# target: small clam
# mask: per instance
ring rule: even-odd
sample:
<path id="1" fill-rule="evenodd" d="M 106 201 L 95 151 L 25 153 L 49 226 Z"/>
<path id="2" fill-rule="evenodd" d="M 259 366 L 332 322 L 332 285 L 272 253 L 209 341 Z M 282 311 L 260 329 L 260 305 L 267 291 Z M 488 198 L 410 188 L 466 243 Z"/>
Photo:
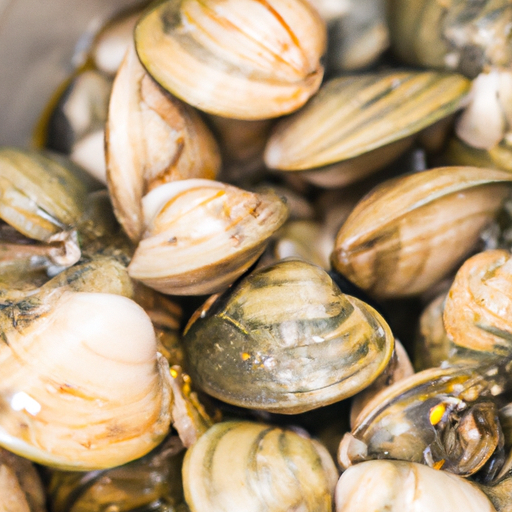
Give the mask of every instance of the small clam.
<path id="1" fill-rule="evenodd" d="M 491 364 L 484 367 L 468 366 L 428 369 L 397 382 L 379 393 L 366 405 L 357 418 L 351 434 L 345 434 L 339 449 L 339 461 L 344 468 L 362 460 L 385 458 L 421 462 L 437 469 L 442 469 L 464 476 L 469 476 L 485 466 L 486 477 L 496 474 L 504 460 L 503 451 L 504 441 L 495 404 L 491 400 L 493 395 L 501 393 L 506 385 L 507 371 Z"/>
<path id="2" fill-rule="evenodd" d="M 197 295 L 213 293 L 224 289 L 252 265 L 264 250 L 268 239 L 286 220 L 287 208 L 280 198 L 271 192 L 259 194 L 253 193 L 212 180 L 191 179 L 168 183 L 155 189 L 144 197 L 143 204 L 145 227 L 144 235 L 135 253 L 128 269 L 130 276 L 161 292 L 176 295 Z"/>
<path id="3" fill-rule="evenodd" d="M 190 373 L 195 383 L 212 396 L 239 406 L 288 414 L 299 413 L 332 403 L 353 395 L 371 384 L 386 367 L 393 351 L 393 336 L 385 321 L 374 309 L 356 298 L 343 294 L 325 271 L 314 265 L 301 260 L 289 259 L 256 271 L 219 297 L 211 299 L 195 315 L 185 332 L 184 343 Z"/>
<path id="4" fill-rule="evenodd" d="M 199 116 L 192 108 L 166 93 L 154 82 L 141 65 L 132 44 L 121 66 L 115 80 L 110 100 L 106 136 L 107 180 L 116 215 L 126 232 L 133 241 L 139 241 L 143 228 L 142 197 L 153 189 L 170 181 L 192 178 L 214 179 L 220 165 L 219 151 L 213 137 Z"/>
<path id="5" fill-rule="evenodd" d="M 368 461 L 352 467 L 343 473 L 337 484 L 335 494 L 335 512 L 342 512 L 452 512 L 456 511 L 473 512 L 496 512 L 492 504 L 478 487 L 464 479 L 446 472 L 438 471 L 419 464 L 400 461 Z"/>
<path id="6" fill-rule="evenodd" d="M 334 462 L 322 444 L 292 431 L 268 425 L 245 422 L 224 422 L 216 425 L 206 432 L 186 454 L 183 469 L 183 481 L 186 501 L 192 512 L 210 512 L 214 511 L 235 512 L 260 512 L 271 510 L 275 512 L 300 511 L 331 512 L 333 491 L 338 477 Z"/>
<path id="7" fill-rule="evenodd" d="M 410 64 L 456 70 L 472 78 L 489 66 L 508 67 L 512 61 L 512 48 L 510 44 L 512 13 L 512 6 L 508 0 L 481 0 L 474 2 L 463 0 L 437 1 L 422 0 L 390 0 L 388 12 L 392 47 L 401 59 Z"/>
<path id="8" fill-rule="evenodd" d="M 32 464 L 28 461 L 5 450 L 0 447 L 0 510 L 3 512 L 46 512 L 44 490 L 37 472 Z"/>
<path id="9" fill-rule="evenodd" d="M 479 485 L 480 489 L 485 493 L 494 506 L 497 512 L 512 512 L 512 506 L 511 498 L 512 494 L 512 476 L 509 475 L 493 485 Z"/>
<path id="10" fill-rule="evenodd" d="M 0 444 L 12 451 L 35 461 L 63 469 L 98 469 L 122 464 L 144 455 L 161 441 L 169 429 L 172 399 L 169 368 L 166 360 L 157 352 L 155 334 L 150 320 L 142 308 L 128 298 L 133 292 L 126 270 L 114 260 L 100 259 L 63 272 L 21 301 L 0 310 L 0 405 L 2 412 L 0 431 Z"/>
<path id="11" fill-rule="evenodd" d="M 397 297 L 421 293 L 443 278 L 474 247 L 483 228 L 491 222 L 509 193 L 509 184 L 512 180 L 512 174 L 502 171 L 469 167 L 446 167 L 420 172 L 384 182 L 359 202 L 338 233 L 331 260 L 334 267 L 361 288 L 379 297 Z"/>
<path id="12" fill-rule="evenodd" d="M 444 312 L 444 324 L 449 337 L 457 345 L 468 349 L 508 356 L 512 354 L 512 326 L 511 322 L 512 308 L 512 255 L 506 250 L 495 250 L 480 253 L 468 259 L 459 270 L 447 296 Z"/>
<path id="13" fill-rule="evenodd" d="M 460 75 L 444 73 L 428 72 L 387 71 L 378 73 L 339 78 L 328 81 L 306 107 L 290 118 L 282 121 L 277 125 L 265 148 L 265 163 L 271 168 L 288 171 L 315 169 L 304 176 L 320 186 L 340 186 L 361 178 L 392 161 L 412 143 L 411 136 L 460 108 L 469 88 L 469 81 Z"/>
<path id="14" fill-rule="evenodd" d="M 275 0 L 262 2 L 257 0 L 165 0 L 150 6 L 136 26 L 135 41 L 140 59 L 152 77 L 166 89 L 189 104 L 207 112 L 225 117 L 241 119 L 263 119 L 282 115 L 300 108 L 319 87 L 323 76 L 323 69 L 319 60 L 325 50 L 326 30 L 321 18 L 306 0 Z"/>
<path id="15" fill-rule="evenodd" d="M 52 506 L 52 512 L 105 512 L 110 511 L 165 512 L 184 509 L 181 471 L 184 454 L 183 446 L 177 437 L 170 437 L 157 448 L 142 458 L 122 466 L 101 471 L 87 472 L 52 471 L 49 486 L 49 495 Z"/>

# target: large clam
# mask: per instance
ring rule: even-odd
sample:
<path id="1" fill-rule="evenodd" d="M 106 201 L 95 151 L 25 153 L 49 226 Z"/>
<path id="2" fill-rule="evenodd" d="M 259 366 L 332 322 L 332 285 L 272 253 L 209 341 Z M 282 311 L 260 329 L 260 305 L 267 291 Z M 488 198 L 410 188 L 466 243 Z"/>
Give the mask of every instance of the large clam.
<path id="1" fill-rule="evenodd" d="M 185 333 L 184 344 L 188 362 L 188 368 L 195 383 L 210 394 L 229 403 L 245 407 L 290 414 L 306 411 L 341 400 L 370 385 L 385 368 L 393 351 L 393 336 L 386 322 L 372 307 L 353 297 L 343 294 L 325 271 L 315 265 L 296 259 L 288 259 L 256 271 L 219 297 L 212 298 L 196 314 Z"/>

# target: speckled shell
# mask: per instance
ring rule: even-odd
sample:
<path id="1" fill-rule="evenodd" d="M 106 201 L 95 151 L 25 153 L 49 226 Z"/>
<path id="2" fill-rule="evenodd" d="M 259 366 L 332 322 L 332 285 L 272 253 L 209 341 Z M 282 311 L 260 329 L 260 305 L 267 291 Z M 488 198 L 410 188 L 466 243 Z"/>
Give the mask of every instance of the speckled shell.
<path id="1" fill-rule="evenodd" d="M 215 397 L 236 405 L 282 413 L 299 413 L 347 398 L 370 385 L 385 368 L 393 351 L 393 336 L 385 321 L 375 310 L 360 300 L 342 293 L 324 270 L 303 260 L 288 259 L 259 270 L 242 280 L 238 285 L 197 312 L 185 334 L 184 344 L 189 364 L 188 368 L 196 384 Z"/>

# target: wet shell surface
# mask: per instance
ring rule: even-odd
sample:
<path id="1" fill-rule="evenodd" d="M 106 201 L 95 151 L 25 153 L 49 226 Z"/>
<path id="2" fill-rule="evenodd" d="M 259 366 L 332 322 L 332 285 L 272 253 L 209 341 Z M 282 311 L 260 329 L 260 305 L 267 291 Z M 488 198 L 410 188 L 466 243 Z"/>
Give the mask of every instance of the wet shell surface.
<path id="1" fill-rule="evenodd" d="M 87 264 L 66 271 L 23 300 L 0 311 L 0 404 L 3 412 L 0 430 L 0 444 L 13 452 L 38 462 L 63 469 L 96 469 L 115 466 L 142 456 L 153 448 L 163 439 L 169 428 L 171 399 L 168 363 L 157 353 L 154 329 L 149 318 L 141 307 L 124 295 L 132 290 L 126 286 L 127 276 L 119 263 Z"/>
<path id="2" fill-rule="evenodd" d="M 442 471 L 438 471 L 419 464 L 399 461 L 368 461 L 352 467 L 345 471 L 338 482 L 335 494 L 335 512 L 452 512 L 456 511 L 475 512 L 495 512 L 493 505 L 477 487 L 463 478 Z"/>
<path id="3" fill-rule="evenodd" d="M 416 173 L 385 182 L 374 189 L 358 203 L 338 233 L 331 259 L 334 268 L 365 290 L 378 297 L 397 297 L 421 293 L 444 277 L 474 246 L 482 229 L 493 219 L 509 192 L 508 183 L 512 182 L 512 175 L 504 171 L 467 167 L 444 167 Z"/>
<path id="4" fill-rule="evenodd" d="M 469 89 L 470 82 L 460 75 L 434 72 L 398 72 L 394 71 L 338 78 L 328 81 L 306 107 L 290 118 L 282 121 L 277 125 L 265 148 L 265 163 L 271 168 L 290 171 L 313 169 L 354 158 L 408 137 L 459 109 Z M 367 173 L 364 167 L 373 166 L 373 170 L 378 163 L 366 161 L 360 174 Z M 405 150 L 406 145 L 402 144 L 401 151 Z M 391 151 L 392 156 L 396 156 L 396 151 Z"/>
<path id="5" fill-rule="evenodd" d="M 319 443 L 291 431 L 268 425 L 245 422 L 223 422 L 212 427 L 186 454 L 183 469 L 185 499 L 192 512 L 237 512 L 242 510 L 246 512 L 262 512 L 270 509 L 275 512 L 300 511 L 330 512 L 332 508 L 332 496 L 337 477 L 337 470 L 327 450 Z"/>
<path id="6" fill-rule="evenodd" d="M 161 292 L 176 295 L 198 295 L 218 292 L 224 289 L 252 265 L 264 250 L 268 239 L 286 220 L 289 211 L 283 201 L 272 192 L 257 194 L 215 181 L 205 180 L 183 180 L 163 185 L 145 196 L 143 204 L 146 229 L 128 269 L 130 276 Z"/>
<path id="7" fill-rule="evenodd" d="M 447 297 L 444 312 L 444 324 L 449 337 L 457 345 L 468 349 L 482 351 L 507 356 L 512 354 L 512 326 L 511 322 L 512 308 L 512 259 L 510 253 L 504 250 L 496 250 L 480 253 L 468 259 L 458 271 Z"/>
<path id="8" fill-rule="evenodd" d="M 184 346 L 189 364 L 188 368 L 195 383 L 208 393 L 222 400 L 239 406 L 289 414 L 303 412 L 347 398 L 370 385 L 385 368 L 393 351 L 393 336 L 385 321 L 373 308 L 356 298 L 343 294 L 325 271 L 315 265 L 296 259 L 288 259 L 259 270 L 248 276 L 235 287 L 197 311 L 184 337 Z"/>
<path id="9" fill-rule="evenodd" d="M 135 30 L 135 39 L 138 55 L 151 76 L 165 88 L 191 105 L 207 112 L 225 117 L 241 119 L 262 119 L 279 116 L 299 109 L 320 86 L 324 71 L 319 60 L 325 49 L 326 39 L 325 25 L 314 9 L 304 0 L 274 0 L 270 2 L 255 0 L 167 0 L 156 4 L 144 13 Z"/>
<path id="10" fill-rule="evenodd" d="M 363 460 L 378 459 L 394 459 L 422 463 L 463 476 L 469 476 L 483 467 L 496 450 L 498 456 L 503 448 L 503 437 L 499 423 L 496 406 L 489 398 L 503 391 L 504 377 L 493 365 L 467 366 L 428 369 L 408 377 L 383 390 L 367 403 L 357 418 L 351 434 L 346 434 L 340 445 L 338 455 L 340 464 L 345 468 Z M 491 471 L 499 471 L 499 463 Z"/>
<path id="11" fill-rule="evenodd" d="M 116 76 L 110 100 L 106 136 L 107 179 L 111 197 L 118 220 L 133 241 L 139 241 L 143 228 L 142 197 L 156 187 L 171 181 L 193 178 L 214 179 L 220 166 L 220 156 L 215 140 L 197 113 L 192 108 L 165 92 L 154 82 L 141 65 L 132 44 Z"/>

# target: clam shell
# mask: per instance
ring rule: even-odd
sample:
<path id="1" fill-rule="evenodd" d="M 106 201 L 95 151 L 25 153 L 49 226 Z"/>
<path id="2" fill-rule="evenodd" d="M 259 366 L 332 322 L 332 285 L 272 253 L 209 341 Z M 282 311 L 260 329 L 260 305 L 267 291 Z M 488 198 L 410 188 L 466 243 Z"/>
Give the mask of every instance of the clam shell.
<path id="1" fill-rule="evenodd" d="M 342 293 L 324 270 L 303 260 L 289 259 L 259 270 L 242 280 L 237 286 L 198 311 L 185 333 L 184 344 L 190 373 L 195 383 L 208 393 L 222 400 L 239 406 L 288 414 L 299 413 L 342 400 L 369 386 L 386 367 L 393 351 L 393 336 L 387 324 L 375 310 L 360 300 Z"/>
<path id="2" fill-rule="evenodd" d="M 119 465 L 144 455 L 162 440 L 169 428 L 172 399 L 168 363 L 157 352 L 155 334 L 150 320 L 141 307 L 128 298 L 116 293 L 130 293 L 126 273 L 117 262 L 95 263 L 64 272 L 22 301 L 5 308 L 0 312 L 0 366 L 2 377 L 0 384 L 0 403 L 3 411 L 0 429 L 0 444 L 18 454 L 38 462 L 63 469 L 98 469 Z"/>
<path id="3" fill-rule="evenodd" d="M 68 169 L 56 161 L 45 156 L 39 152 L 5 147 L 0 149 L 0 217 L 24 235 L 35 240 L 48 241 L 51 237 L 76 225 L 84 212 L 85 187 Z"/>
<path id="4" fill-rule="evenodd" d="M 341 477 L 337 485 L 335 495 L 335 512 L 375 512 L 385 510 L 391 512 L 419 511 L 424 512 L 450 512 L 462 510 L 469 512 L 497 512 L 492 504 L 477 486 L 464 479 L 446 472 L 438 471 L 419 464 L 400 461 L 369 461 L 349 468 Z"/>
<path id="5" fill-rule="evenodd" d="M 286 220 L 288 210 L 282 200 L 272 193 L 262 194 L 251 193 L 219 182 L 206 180 L 184 180 L 163 185 L 144 197 L 144 214 L 147 228 L 128 268 L 130 276 L 161 292 L 176 295 L 196 295 L 213 293 L 224 289 L 253 264 L 263 251 L 269 238 Z"/>
<path id="6" fill-rule="evenodd" d="M 203 1 L 193 0 L 168 0 L 156 3 L 144 13 L 135 30 L 135 39 L 138 55 L 152 77 L 165 88 L 191 105 L 207 112 L 225 117 L 241 119 L 262 119 L 279 116 L 299 109 L 320 86 L 324 71 L 319 61 L 326 45 L 326 30 L 323 22 L 312 6 L 304 0 L 275 0 L 271 4 L 254 0 Z"/>
<path id="7" fill-rule="evenodd" d="M 351 159 L 410 136 L 459 109 L 469 89 L 470 82 L 460 75 L 434 72 L 421 72 L 393 71 L 332 79 L 327 82 L 307 106 L 295 115 L 280 122 L 276 127 L 265 148 L 265 163 L 271 168 L 290 171 L 312 169 Z M 370 163 L 374 169 L 378 162 Z M 363 164 L 363 172 L 368 163 Z"/>
<path id="8" fill-rule="evenodd" d="M 504 171 L 466 167 L 447 167 L 420 172 L 388 181 L 377 187 L 359 202 L 338 233 L 331 259 L 333 266 L 360 287 L 379 297 L 395 297 L 411 295 L 423 292 L 446 275 L 475 244 L 481 231 L 493 218 L 509 192 L 507 183 L 512 181 L 512 175 Z"/>
<path id="9" fill-rule="evenodd" d="M 448 2 L 432 2 L 428 0 L 393 0 L 389 2 L 388 17 L 393 50 L 407 63 L 437 68 L 456 70 L 470 77 L 474 77 L 488 66 L 508 67 L 512 59 L 512 51 L 509 35 L 509 27 L 512 20 L 512 6 L 508 0 L 498 0 L 469 3 L 464 0 L 456 0 Z"/>
<path id="10" fill-rule="evenodd" d="M 206 432 L 186 454 L 183 469 L 183 479 L 186 502 L 193 512 L 204 512 L 214 510 L 256 512 L 267 510 L 282 512 L 293 510 L 328 512 L 332 511 L 332 496 L 337 477 L 337 471 L 327 450 L 319 443 L 291 431 L 263 424 L 244 422 L 224 422 L 216 425 Z"/>
<path id="11" fill-rule="evenodd" d="M 503 391 L 507 373 L 502 373 L 493 365 L 487 365 L 480 368 L 473 366 L 428 369 L 404 379 L 381 391 L 366 405 L 357 418 L 351 435 L 345 436 L 339 448 L 339 462 L 345 467 L 361 460 L 384 458 L 422 462 L 431 466 L 465 476 L 471 475 L 482 467 L 493 454 L 494 450 L 502 448 L 503 440 L 495 405 L 490 401 L 478 401 Z M 366 447 L 359 454 L 351 454 L 353 439 Z M 434 419 L 433 413 L 438 411 L 442 417 Z M 450 415 L 458 416 L 452 425 Z"/>
<path id="12" fill-rule="evenodd" d="M 487 352 L 507 356 L 512 354 L 512 327 L 511 323 L 512 311 L 512 259 L 510 253 L 504 250 L 493 250 L 478 254 L 468 259 L 458 271 L 447 297 L 444 312 L 444 324 L 449 338 L 457 345 L 468 349 Z"/>
<path id="13" fill-rule="evenodd" d="M 106 137 L 107 181 L 116 216 L 130 238 L 134 241 L 139 241 L 143 229 L 142 198 L 151 190 L 170 181 L 193 178 L 214 179 L 220 166 L 220 156 L 215 140 L 204 123 L 192 108 L 166 93 L 151 79 L 140 63 L 132 45 L 129 50 L 115 79 L 110 101 Z"/>

